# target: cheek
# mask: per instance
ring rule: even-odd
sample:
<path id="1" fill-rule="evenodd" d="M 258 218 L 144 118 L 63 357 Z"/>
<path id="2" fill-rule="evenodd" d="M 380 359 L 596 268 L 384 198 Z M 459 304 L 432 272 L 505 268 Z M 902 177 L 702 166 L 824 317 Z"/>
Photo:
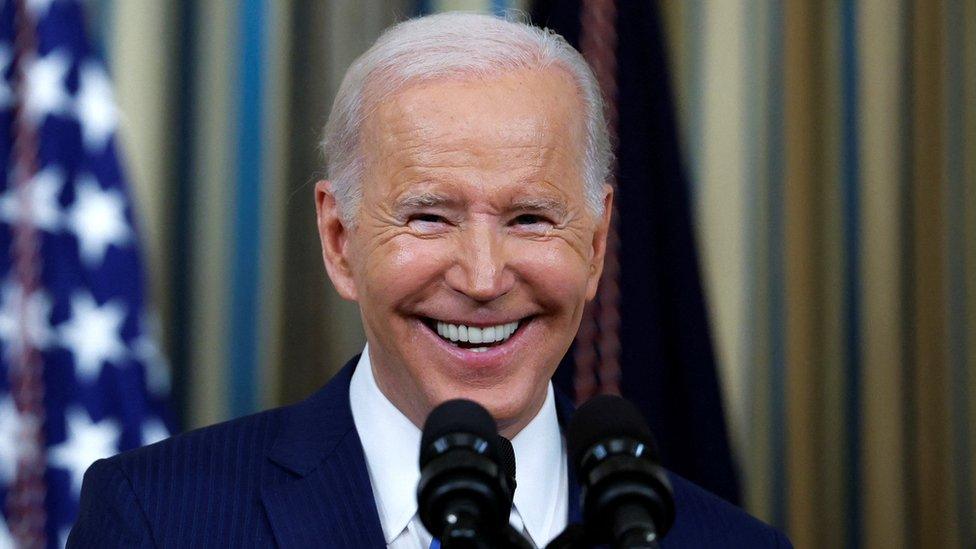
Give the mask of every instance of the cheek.
<path id="1" fill-rule="evenodd" d="M 550 241 L 542 245 L 526 246 L 513 255 L 517 260 L 513 265 L 531 285 L 536 291 L 537 297 L 552 305 L 557 305 L 563 308 L 574 309 L 582 305 L 585 300 L 586 284 L 589 267 L 576 251 L 561 241 Z"/>
<path id="2" fill-rule="evenodd" d="M 442 242 L 430 240 L 422 240 L 405 235 L 396 237 L 372 249 L 366 254 L 358 276 L 365 291 L 365 295 L 376 296 L 387 296 L 395 300 L 400 300 L 412 297 L 420 297 L 416 293 L 429 286 L 431 281 L 442 274 L 450 256 L 448 247 Z"/>

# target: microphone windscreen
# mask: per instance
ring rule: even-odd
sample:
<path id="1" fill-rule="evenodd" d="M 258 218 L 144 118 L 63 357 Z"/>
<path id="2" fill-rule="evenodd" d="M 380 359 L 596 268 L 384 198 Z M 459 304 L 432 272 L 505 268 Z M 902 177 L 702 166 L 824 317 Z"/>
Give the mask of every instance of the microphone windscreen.
<path id="1" fill-rule="evenodd" d="M 570 422 L 567 432 L 567 443 L 573 465 L 579 466 L 584 454 L 594 445 L 600 441 L 609 438 L 622 437 L 629 438 L 645 443 L 653 459 L 658 460 L 657 450 L 646 422 L 641 414 L 634 405 L 622 397 L 611 395 L 599 395 L 589 400 L 577 409 Z"/>
<path id="2" fill-rule="evenodd" d="M 428 416 L 423 429 L 421 442 L 422 458 L 430 444 L 443 436 L 453 433 L 465 433 L 475 435 L 483 439 L 494 447 L 493 452 L 497 452 L 497 446 L 494 442 L 497 434 L 497 429 L 495 421 L 486 409 L 473 401 L 462 399 L 447 400 L 435 408 Z M 421 467 L 425 464 L 422 459 Z"/>

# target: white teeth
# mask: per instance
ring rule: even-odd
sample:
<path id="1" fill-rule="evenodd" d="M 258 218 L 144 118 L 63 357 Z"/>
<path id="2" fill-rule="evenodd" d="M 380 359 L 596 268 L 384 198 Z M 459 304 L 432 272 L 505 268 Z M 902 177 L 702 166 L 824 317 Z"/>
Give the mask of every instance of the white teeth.
<path id="1" fill-rule="evenodd" d="M 477 327 L 451 324 L 435 320 L 435 327 L 438 335 L 453 342 L 460 342 L 476 344 L 488 344 L 501 342 L 506 340 L 517 330 L 519 322 L 515 321 L 510 323 L 486 327 Z M 483 352 L 488 347 L 478 347 L 470 350 L 477 352 Z"/>

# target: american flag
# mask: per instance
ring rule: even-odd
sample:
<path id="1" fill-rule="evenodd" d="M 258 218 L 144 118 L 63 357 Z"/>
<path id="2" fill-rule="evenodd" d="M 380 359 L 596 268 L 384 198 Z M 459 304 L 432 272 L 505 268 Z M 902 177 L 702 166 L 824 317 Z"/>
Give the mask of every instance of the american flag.
<path id="1" fill-rule="evenodd" d="M 94 460 L 168 437 L 165 415 L 169 373 L 151 334 L 152 328 L 144 300 L 144 282 L 132 211 L 116 149 L 118 114 L 105 68 L 86 36 L 83 5 L 75 0 L 0 0 L 0 175 L 0 256 L 0 501 L 3 505 L 0 527 L 0 547 L 62 547 L 76 515 L 83 473 Z"/>

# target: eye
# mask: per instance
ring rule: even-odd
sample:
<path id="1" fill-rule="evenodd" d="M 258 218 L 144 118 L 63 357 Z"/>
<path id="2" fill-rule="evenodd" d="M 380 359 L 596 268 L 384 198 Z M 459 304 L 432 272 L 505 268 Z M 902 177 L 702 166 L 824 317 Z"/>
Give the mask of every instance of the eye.
<path id="1" fill-rule="evenodd" d="M 553 221 L 547 216 L 533 213 L 525 213 L 515 216 L 508 224 L 515 233 L 529 236 L 541 236 L 548 235 L 555 225 Z"/>
<path id="2" fill-rule="evenodd" d="M 425 213 L 421 213 L 423 214 L 418 214 L 411 217 L 410 221 L 416 221 L 428 223 L 440 223 L 445 221 L 443 217 L 435 214 Z"/>
<path id="3" fill-rule="evenodd" d="M 435 233 L 444 229 L 448 224 L 447 219 L 440 215 L 432 213 L 418 213 L 410 216 L 407 222 L 408 226 L 416 231 L 424 233 Z"/>
<path id="4" fill-rule="evenodd" d="M 533 214 L 521 214 L 513 219 L 511 223 L 517 226 L 529 226 L 542 223 L 551 224 L 551 221 L 541 215 Z"/>

